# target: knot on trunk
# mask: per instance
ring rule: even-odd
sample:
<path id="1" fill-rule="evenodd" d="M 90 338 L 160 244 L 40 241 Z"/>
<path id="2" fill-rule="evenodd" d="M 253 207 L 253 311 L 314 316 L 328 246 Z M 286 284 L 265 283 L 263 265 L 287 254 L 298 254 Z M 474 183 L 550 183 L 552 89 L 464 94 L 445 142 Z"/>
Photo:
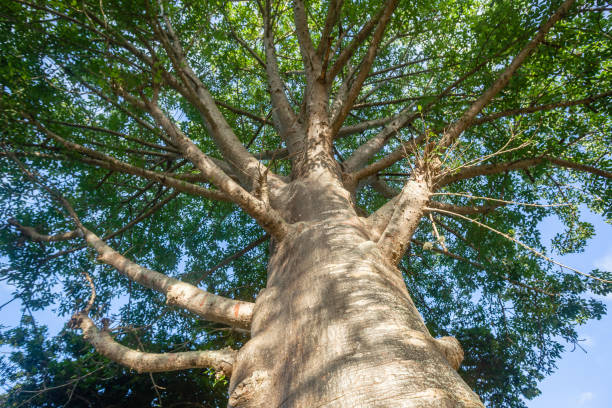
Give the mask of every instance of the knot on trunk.
<path id="1" fill-rule="evenodd" d="M 446 336 L 438 339 L 434 339 L 436 346 L 440 352 L 444 355 L 446 359 L 452 367 L 456 370 L 459 368 L 464 357 L 464 353 L 462 348 L 459 342 L 455 337 Z"/>
<path id="2" fill-rule="evenodd" d="M 254 371 L 250 376 L 246 378 L 238 384 L 236 386 L 230 395 L 228 407 L 236 407 L 251 406 L 252 402 L 258 400 L 262 391 L 267 388 L 265 383 L 270 381 L 270 375 L 264 371 Z"/>

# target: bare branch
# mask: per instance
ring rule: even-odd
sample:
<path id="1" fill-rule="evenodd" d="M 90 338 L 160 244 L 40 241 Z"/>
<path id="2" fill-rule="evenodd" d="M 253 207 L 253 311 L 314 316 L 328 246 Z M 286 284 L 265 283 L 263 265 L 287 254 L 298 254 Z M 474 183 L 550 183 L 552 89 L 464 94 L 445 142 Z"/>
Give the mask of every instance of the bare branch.
<path id="1" fill-rule="evenodd" d="M 227 348 L 220 350 L 192 351 L 173 353 L 148 353 L 135 350 L 122 345 L 113 339 L 107 331 L 98 329 L 87 313 L 82 312 L 72 317 L 70 322 L 71 326 L 82 330 L 84 339 L 95 348 L 98 353 L 115 362 L 141 373 L 146 372 L 160 372 L 182 370 L 194 368 L 211 368 L 229 378 L 232 372 L 232 367 L 237 351 Z"/>
<path id="2" fill-rule="evenodd" d="M 27 177 L 34 183 L 39 185 L 66 210 L 76 225 L 77 229 L 88 245 L 98 252 L 98 260 L 111 266 L 129 279 L 151 289 L 155 290 L 165 295 L 168 304 L 182 307 L 205 319 L 240 328 L 248 329 L 251 321 L 254 304 L 230 299 L 204 291 L 194 286 L 141 266 L 128 259 L 114 250 L 96 235 L 84 226 L 71 204 L 59 193 L 43 183 L 38 175 L 28 170 L 14 155 L 12 159 L 16 162 Z"/>
<path id="3" fill-rule="evenodd" d="M 386 118 L 379 119 L 375 119 L 362 122 L 352 125 L 348 125 L 339 129 L 338 133 L 335 136 L 336 139 L 355 134 L 361 133 L 369 129 L 370 129 L 382 126 L 388 123 L 393 120 L 395 116 Z"/>
<path id="4" fill-rule="evenodd" d="M 273 125 L 273 122 L 269 121 L 267 118 L 258 116 L 259 115 L 254 114 L 243 109 L 238 108 L 217 99 L 215 99 L 216 104 L 234 113 L 245 116 L 253 120 L 265 125 Z"/>
<path id="5" fill-rule="evenodd" d="M 171 59 L 175 70 L 180 76 L 182 80 L 182 86 L 174 81 L 167 72 L 162 72 L 164 79 L 168 80 L 169 85 L 173 87 L 190 101 L 197 109 L 205 123 L 208 130 L 226 161 L 237 170 L 237 174 L 245 185 L 253 181 L 260 166 L 259 161 L 254 158 L 242 144 L 220 111 L 209 91 L 192 69 L 177 36 L 176 35 L 168 18 L 164 16 L 167 31 L 163 30 L 155 21 L 153 27 L 158 38 Z"/>
<path id="6" fill-rule="evenodd" d="M 412 104 L 405 108 L 378 134 L 356 149 L 353 154 L 354 158 L 349 158 L 349 164 L 354 171 L 358 171 L 352 176 L 357 180 L 368 177 L 390 166 L 405 157 L 405 152 L 422 143 L 426 136 L 427 132 L 417 137 L 404 142 L 394 151 L 378 161 L 365 168 L 360 170 L 360 168 L 365 165 L 370 158 L 384 147 L 396 132 L 411 125 L 415 119 L 431 110 L 439 101 L 446 97 L 451 95 L 451 91 L 473 75 L 481 70 L 488 62 L 504 53 L 513 42 L 490 57 L 484 59 L 469 71 L 460 77 L 447 87 L 422 108 L 421 112 L 412 112 L 412 108 L 420 98 L 405 98 L 397 101 L 414 100 Z M 441 130 L 434 130 L 434 134 Z"/>

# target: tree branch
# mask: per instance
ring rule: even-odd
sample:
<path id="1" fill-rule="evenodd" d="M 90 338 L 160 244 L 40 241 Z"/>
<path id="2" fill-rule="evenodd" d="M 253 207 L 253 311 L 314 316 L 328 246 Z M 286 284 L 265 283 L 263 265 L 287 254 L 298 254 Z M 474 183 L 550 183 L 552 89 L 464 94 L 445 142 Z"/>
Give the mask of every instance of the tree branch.
<path id="1" fill-rule="evenodd" d="M 462 206 L 434 201 L 429 201 L 427 205 L 435 211 L 436 209 L 440 209 L 464 215 L 485 214 L 489 213 L 493 211 L 497 208 L 501 206 L 505 205 L 505 203 L 496 203 L 492 205 L 480 206 Z"/>
<path id="2" fill-rule="evenodd" d="M 280 241 L 286 235 L 288 227 L 278 212 L 273 209 L 266 203 L 258 199 L 244 189 L 224 172 L 181 131 L 153 101 L 148 101 L 147 106 L 152 115 L 158 123 L 170 136 L 184 156 L 193 163 L 203 176 L 222 191 L 235 203 L 251 216 L 268 232 Z"/>
<path id="3" fill-rule="evenodd" d="M 398 3 L 398 0 L 388 0 L 385 5 L 380 16 L 370 44 L 365 54 L 360 63 L 357 76 L 352 83 L 350 89 L 342 103 L 340 108 L 332 121 L 332 135 L 335 135 L 341 127 L 352 108 L 354 103 L 359 95 L 363 84 L 370 72 L 373 63 L 376 56 L 386 28 Z"/>
<path id="4" fill-rule="evenodd" d="M 79 230 L 74 230 L 66 232 L 53 235 L 46 235 L 38 233 L 35 228 L 22 225 L 15 218 L 10 218 L 7 222 L 20 230 L 21 233 L 31 241 L 36 242 L 57 242 L 70 240 L 76 238 L 80 236 Z"/>
<path id="5" fill-rule="evenodd" d="M 378 13 L 365 23 L 357 34 L 356 34 L 351 42 L 340 54 L 326 76 L 328 86 L 332 84 L 334 80 L 350 59 L 359 46 L 363 43 L 377 25 L 386 10 L 386 6 L 380 9 Z"/>
<path id="6" fill-rule="evenodd" d="M 85 340 L 100 354 L 115 362 L 141 373 L 146 372 L 161 372 L 181 370 L 196 368 L 211 368 L 228 378 L 231 376 L 233 365 L 237 351 L 227 348 L 220 350 L 192 351 L 173 353 L 148 353 L 135 350 L 122 345 L 113 339 L 107 331 L 99 329 L 87 314 L 82 312 L 73 316 L 70 322 L 70 327 L 81 329 Z"/>
<path id="7" fill-rule="evenodd" d="M 84 146 L 68 141 L 44 126 L 32 116 L 23 112 L 23 116 L 27 119 L 40 131 L 47 135 L 67 149 L 89 157 L 92 159 L 82 158 L 82 162 L 122 173 L 136 175 L 148 179 L 189 194 L 200 196 L 213 200 L 224 201 L 228 201 L 227 195 L 222 192 L 208 189 L 174 178 L 172 174 L 159 173 L 131 165 Z"/>
<path id="8" fill-rule="evenodd" d="M 537 47 L 544 39 L 550 30 L 567 12 L 576 0 L 565 0 L 557 10 L 539 30 L 535 37 L 524 47 L 505 70 L 501 73 L 496 81 L 467 109 L 459 119 L 452 124 L 444 133 L 443 137 L 437 144 L 442 147 L 446 148 L 453 144 L 456 139 L 468 128 L 475 117 L 508 83 L 513 75 L 528 57 L 534 52 Z"/>
<path id="9" fill-rule="evenodd" d="M 320 56 L 313 46 L 307 19 L 305 7 L 303 0 L 293 0 L 293 6 L 294 20 L 296 28 L 295 32 L 299 43 L 307 81 L 309 87 L 312 87 L 314 82 L 320 78 L 324 74 L 322 71 L 322 62 Z"/>
<path id="10" fill-rule="evenodd" d="M 237 170 L 237 174 L 244 184 L 249 184 L 256 179 L 261 164 L 248 151 L 242 144 L 229 125 L 206 87 L 192 69 L 186 57 L 179 40 L 174 31 L 168 18 L 164 16 L 167 33 L 156 21 L 152 27 L 171 60 L 175 71 L 181 76 L 183 87 L 171 79 L 166 71 L 163 76 L 171 86 L 188 99 L 197 109 L 215 143 L 228 163 Z"/>
<path id="11" fill-rule="evenodd" d="M 543 111 L 554 110 L 552 109 L 568 107 L 585 104 L 589 104 L 597 100 L 608 97 L 612 95 L 612 91 L 605 92 L 582 99 L 569 101 L 564 101 L 542 105 L 508 110 L 487 115 L 477 118 L 472 121 L 470 126 L 474 126 L 493 121 L 503 117 L 522 115 Z"/>
<path id="12" fill-rule="evenodd" d="M 378 245 L 383 253 L 392 263 L 396 264 L 401 260 L 413 234 L 417 227 L 423 214 L 425 206 L 429 199 L 429 188 L 423 175 L 416 174 L 409 179 L 396 199 L 389 201 L 394 203 L 389 208 L 392 212 L 384 229 L 378 241 Z"/>
<path id="13" fill-rule="evenodd" d="M 556 166 L 591 173 L 604 178 L 612 179 L 612 172 L 608 171 L 588 165 L 577 163 L 562 159 L 549 156 L 539 156 L 515 161 L 481 165 L 465 167 L 454 173 L 444 175 L 435 182 L 437 188 L 462 180 L 476 177 L 484 175 L 493 175 L 509 171 L 520 170 L 524 169 L 548 162 Z"/>
<path id="14" fill-rule="evenodd" d="M 254 304 L 230 299 L 207 292 L 187 283 L 141 266 L 131 261 L 114 250 L 95 234 L 81 225 L 79 227 L 87 244 L 98 253 L 98 260 L 111 266 L 127 278 L 144 286 L 164 294 L 169 305 L 174 305 L 190 311 L 206 320 L 227 324 L 231 326 L 245 329 L 249 329 Z"/>

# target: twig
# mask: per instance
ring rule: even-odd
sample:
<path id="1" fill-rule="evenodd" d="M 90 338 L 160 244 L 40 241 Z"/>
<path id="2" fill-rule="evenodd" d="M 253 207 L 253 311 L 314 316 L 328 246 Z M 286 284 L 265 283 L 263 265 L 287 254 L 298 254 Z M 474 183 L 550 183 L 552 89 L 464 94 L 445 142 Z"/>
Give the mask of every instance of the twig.
<path id="1" fill-rule="evenodd" d="M 608 284 L 612 284 L 612 281 L 600 278 L 583 272 L 554 260 L 550 258 L 533 248 L 504 233 L 478 221 L 459 214 L 444 210 L 425 207 L 424 210 L 433 211 L 444 213 L 461 218 L 474 223 L 478 225 L 502 236 L 516 243 L 540 257 L 552 263 L 586 277 L 592 279 Z"/>

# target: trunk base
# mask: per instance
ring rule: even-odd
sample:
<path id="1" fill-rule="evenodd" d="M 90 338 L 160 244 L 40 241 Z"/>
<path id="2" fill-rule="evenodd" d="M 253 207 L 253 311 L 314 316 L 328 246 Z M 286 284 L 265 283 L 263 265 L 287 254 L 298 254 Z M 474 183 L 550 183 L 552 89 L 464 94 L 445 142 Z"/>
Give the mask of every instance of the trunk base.
<path id="1" fill-rule="evenodd" d="M 239 351 L 230 385 L 230 407 L 477 407 L 484 406 L 447 361 L 447 354 L 456 366 L 460 358 L 456 343 L 448 339 L 436 341 L 429 334 L 408 293 L 400 272 L 384 258 L 377 246 L 371 239 L 367 225 L 357 216 L 316 223 L 305 223 L 305 227 L 276 246 L 269 264 L 268 286 L 257 299 L 252 322 L 252 339 Z"/>

